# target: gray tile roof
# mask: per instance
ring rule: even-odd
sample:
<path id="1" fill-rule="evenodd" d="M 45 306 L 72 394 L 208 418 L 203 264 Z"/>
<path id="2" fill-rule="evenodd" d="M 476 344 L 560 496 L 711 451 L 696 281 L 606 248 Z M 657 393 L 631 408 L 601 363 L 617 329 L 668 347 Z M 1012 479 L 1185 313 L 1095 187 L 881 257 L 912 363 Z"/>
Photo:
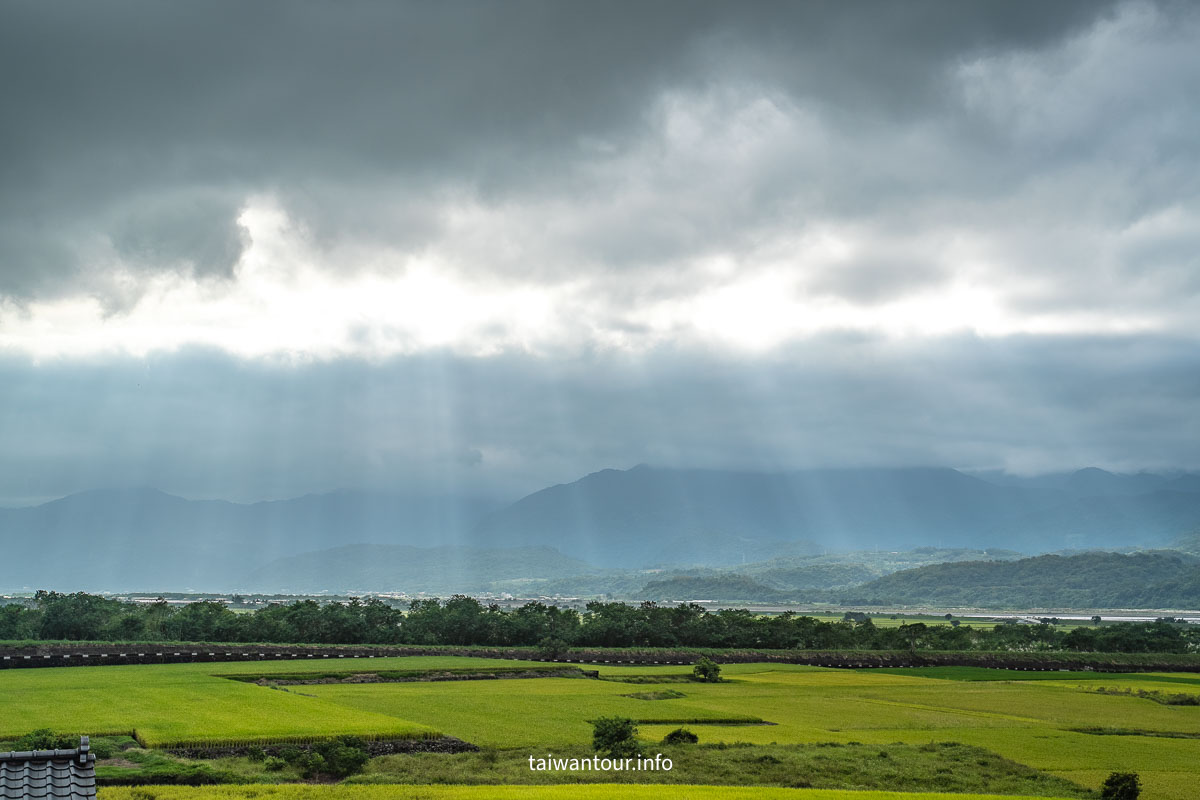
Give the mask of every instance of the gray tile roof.
<path id="1" fill-rule="evenodd" d="M 33 751 L 0 752 L 0 800 L 96 800 L 96 787 L 94 764 L 95 756 L 90 751 L 89 739 L 85 736 L 81 740 L 80 748 Z"/>

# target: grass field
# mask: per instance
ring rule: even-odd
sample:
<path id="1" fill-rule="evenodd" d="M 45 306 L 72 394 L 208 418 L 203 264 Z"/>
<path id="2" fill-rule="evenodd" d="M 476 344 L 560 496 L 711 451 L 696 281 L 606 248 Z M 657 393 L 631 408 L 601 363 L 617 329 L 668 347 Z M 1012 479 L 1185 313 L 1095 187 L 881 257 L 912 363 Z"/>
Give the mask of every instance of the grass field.
<path id="1" fill-rule="evenodd" d="M 958 668 L 923 670 L 836 670 L 790 665 L 742 664 L 723 667 L 723 683 L 631 684 L 619 679 L 683 675 L 685 668 L 600 666 L 604 681 L 566 678 L 474 681 L 302 685 L 282 691 L 221 677 L 256 672 L 299 676 L 332 671 L 329 661 L 60 668 L 0 671 L 0 739 L 42 727 L 92 733 L 137 731 L 145 743 L 160 746 L 190 742 L 283 741 L 346 734 L 385 739 L 449 734 L 502 753 L 539 755 L 589 747 L 592 719 L 609 714 L 633 717 L 648 745 L 682 724 L 698 734 L 702 744 L 740 743 L 785 745 L 826 742 L 879 746 L 957 741 L 1095 788 L 1111 770 L 1139 772 L 1146 787 L 1143 800 L 1192 800 L 1200 783 L 1200 739 L 1144 735 L 1095 735 L 1082 729 L 1200 736 L 1200 707 L 1169 706 L 1133 696 L 1103 695 L 1088 690 L 1099 686 L 1200 693 L 1200 676 L 1183 674 L 1110 675 L 1090 673 L 1040 673 Z M 516 666 L 521 663 L 448 657 L 425 657 L 337 663 L 338 672 Z M 625 695 L 645 693 L 670 688 L 683 696 L 649 700 Z M 105 798 L 133 797 L 106 791 Z"/>
<path id="2" fill-rule="evenodd" d="M 610 772 L 613 782 L 666 784 L 753 785 L 781 787 L 919 792 L 934 789 L 944 792 L 1083 797 L 1087 792 L 1068 780 L 1012 762 L 983 749 L 954 743 L 913 745 L 891 744 L 883 746 L 824 742 L 810 745 L 670 745 L 647 743 L 642 752 L 670 759 L 674 767 L 671 771 Z M 606 777 L 589 771 L 529 771 L 528 757 L 523 751 L 486 751 L 448 756 L 428 754 L 381 757 L 373 760 L 364 774 L 350 778 L 347 783 L 455 784 L 470 774 L 472 784 L 575 784 Z M 583 759 L 591 754 L 587 748 L 556 748 L 555 757 Z"/>
<path id="3" fill-rule="evenodd" d="M 875 792 L 757 787 L 723 787 L 679 785 L 669 787 L 608 784 L 592 784 L 585 786 L 337 786 L 259 786 L 106 788 L 99 794 L 100 800 L 287 800 L 1031 800 L 1011 795 Z"/>

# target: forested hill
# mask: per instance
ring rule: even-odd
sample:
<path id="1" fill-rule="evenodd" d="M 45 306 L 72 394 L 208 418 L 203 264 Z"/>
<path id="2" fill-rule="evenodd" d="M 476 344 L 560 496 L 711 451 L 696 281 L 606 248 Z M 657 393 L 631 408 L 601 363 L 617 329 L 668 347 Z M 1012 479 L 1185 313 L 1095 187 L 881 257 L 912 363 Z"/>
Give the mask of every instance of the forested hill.
<path id="1" fill-rule="evenodd" d="M 785 602 L 793 598 L 791 594 L 774 590 L 745 575 L 730 574 L 705 576 L 677 576 L 648 582 L 639 595 L 642 599 L 669 602 L 682 602 L 685 597 L 689 602 L 707 601 L 757 603 L 768 602 Z"/>
<path id="2" fill-rule="evenodd" d="M 401 588 L 407 592 L 449 595 L 460 592 L 485 591 L 494 581 L 557 578 L 591 572 L 589 564 L 565 556 L 550 547 L 530 547 L 499 549 L 480 549 L 457 547 L 422 548 L 402 545 L 349 545 L 343 547 L 302 554 L 274 561 L 246 576 L 240 583 L 257 591 L 298 593 L 348 590 L 356 592 Z"/>
<path id="3" fill-rule="evenodd" d="M 1014 561 L 980 561 L 936 564 L 894 573 L 840 593 L 844 603 L 862 605 L 928 605 L 947 607 L 1028 608 L 1137 608 L 1200 609 L 1200 559 L 1184 554 L 1140 554 L 1090 553 L 1070 556 L 1048 555 Z"/>

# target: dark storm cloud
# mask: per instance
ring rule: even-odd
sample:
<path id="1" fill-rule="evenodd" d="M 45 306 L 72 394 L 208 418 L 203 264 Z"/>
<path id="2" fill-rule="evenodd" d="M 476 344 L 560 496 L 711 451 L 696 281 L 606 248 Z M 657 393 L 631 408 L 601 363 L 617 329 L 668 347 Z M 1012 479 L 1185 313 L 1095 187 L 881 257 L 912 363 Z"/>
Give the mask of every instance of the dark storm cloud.
<path id="1" fill-rule="evenodd" d="M 1037 472 L 1091 465 L 1123 470 L 1198 466 L 1195 398 L 1200 395 L 1200 356 L 1190 342 L 1137 338 L 1012 338 L 1002 341 L 955 337 L 926 348 L 878 340 L 828 337 L 756 362 L 697 353 L 667 352 L 641 357 L 609 355 L 556 364 L 530 357 L 467 359 L 433 355 L 374 364 L 352 361 L 283 367 L 200 354 L 120 360 L 85 367 L 67 362 L 34 366 L 12 358 L 0 364 L 0 441 L 0 482 L 8 504 L 102 486 L 151 485 L 186 495 L 258 500 L 338 487 L 479 491 L 507 499 L 599 469 L 639 464 L 764 469 L 846 465 L 944 465 Z"/>
<path id="2" fill-rule="evenodd" d="M 249 195 L 273 193 L 323 241 L 374 239 L 417 250 L 441 235 L 438 215 L 427 210 L 449 193 L 464 193 L 491 207 L 527 197 L 593 201 L 612 190 L 603 153 L 638 149 L 663 93 L 726 85 L 755 87 L 782 102 L 827 113 L 835 134 L 860 141 L 855 131 L 945 117 L 950 70 L 977 56 L 1040 51 L 1114 13 L 1103 3 L 561 3 L 55 3 L 5 3 L 0 26 L 0 88 L 6 121 L 0 132 L 0 292 L 20 299 L 83 292 L 105 296 L 115 308 L 129 301 L 103 275 L 116 262 L 134 273 L 159 269 L 227 277 L 244 244 L 234 220 Z M 617 214 L 609 226 L 579 230 L 549 259 L 579 270 L 578 252 L 604 264 L 668 265 L 717 241 L 736 246 L 765 223 L 796 225 L 795 214 L 841 206 L 863 210 L 885 194 L 879 180 L 828 181 L 809 161 L 787 169 L 788 153 L 778 154 L 782 169 L 705 212 L 707 195 L 642 232 Z M 816 181 L 831 187 L 815 209 L 796 185 Z M 685 180 L 674 193 L 648 201 L 660 208 L 696 190 Z M 842 180 L 848 165 L 843 154 L 829 168 Z M 730 187 L 700 186 L 717 194 Z"/>
<path id="3" fill-rule="evenodd" d="M 109 485 L 154 485 L 189 496 L 280 497 L 336 487 L 473 487 L 514 495 L 604 467 L 638 464 L 765 468 L 924 464 L 1013 469 L 1198 467 L 1200 182 L 1199 7 L 1175 2 L 788 2 L 168 3 L 119 1 L 0 4 L 0 495 L 14 501 Z M 101 299 L 103 320 L 82 303 L 39 310 L 38 302 L 84 295 Z M 377 270 L 378 282 L 313 274 Z M 245 361 L 199 349 L 216 344 L 256 357 Z M 421 282 L 388 281 L 416 261 Z"/>

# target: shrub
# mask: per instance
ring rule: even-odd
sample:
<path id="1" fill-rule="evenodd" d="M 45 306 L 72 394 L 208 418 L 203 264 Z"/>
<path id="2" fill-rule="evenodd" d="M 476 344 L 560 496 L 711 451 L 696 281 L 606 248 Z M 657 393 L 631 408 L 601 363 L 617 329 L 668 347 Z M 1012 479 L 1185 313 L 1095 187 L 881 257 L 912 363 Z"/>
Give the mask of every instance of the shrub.
<path id="1" fill-rule="evenodd" d="M 1101 800 L 1137 800 L 1140 795 L 1141 787 L 1139 778 L 1136 773 L 1128 773 L 1112 772 L 1105 780 L 1101 788 Z"/>
<path id="2" fill-rule="evenodd" d="M 365 748 L 365 744 L 358 737 L 347 737 L 321 743 L 315 749 L 315 755 L 323 760 L 325 765 L 317 770 L 336 777 L 343 778 L 360 771 L 370 758 Z"/>
<path id="3" fill-rule="evenodd" d="M 681 727 L 674 730 L 669 733 L 663 738 L 662 743 L 667 745 L 680 744 L 697 743 L 699 740 L 697 735 L 690 731 Z"/>
<path id="4" fill-rule="evenodd" d="M 325 760 L 319 753 L 304 753 L 301 758 L 297 760 L 296 765 L 300 768 L 302 777 L 306 779 L 315 777 L 317 774 L 325 771 Z"/>
<path id="5" fill-rule="evenodd" d="M 695 664 L 693 670 L 693 674 L 696 679 L 705 682 L 720 682 L 720 666 L 707 657 L 701 657 Z"/>
<path id="6" fill-rule="evenodd" d="M 14 751 L 36 750 L 71 749 L 79 746 L 80 737 L 66 734 L 55 733 L 52 729 L 45 728 L 32 731 L 18 738 L 14 743 Z"/>
<path id="7" fill-rule="evenodd" d="M 248 759 L 253 762 L 262 762 L 266 760 L 267 756 L 266 752 L 260 747 L 250 748 L 246 754 Z"/>
<path id="8" fill-rule="evenodd" d="M 614 758 L 629 758 L 640 754 L 636 738 L 637 729 L 632 719 L 621 717 L 601 717 L 593 722 L 593 746 L 596 751 L 606 754 Z"/>
<path id="9" fill-rule="evenodd" d="M 287 766 L 287 762 L 281 758 L 273 756 L 264 757 L 263 764 L 264 768 L 268 771 L 274 772 L 283 770 Z"/>
<path id="10" fill-rule="evenodd" d="M 108 759 L 114 757 L 116 750 L 116 746 L 111 740 L 105 739 L 92 739 L 90 742 L 91 751 L 94 755 L 96 759 Z"/>
<path id="11" fill-rule="evenodd" d="M 290 746 L 279 749 L 279 757 L 283 759 L 286 763 L 293 764 L 298 764 L 300 760 L 305 754 L 302 750 L 293 746 Z"/>
<path id="12" fill-rule="evenodd" d="M 314 746 L 309 753 L 294 747 L 285 747 L 279 750 L 279 757 L 267 757 L 264 765 L 268 770 L 275 771 L 281 769 L 283 764 L 291 764 L 300 769 L 302 777 L 311 778 L 319 774 L 343 778 L 360 771 L 370 758 L 366 743 L 360 738 L 353 736 L 345 736 L 322 742 Z M 274 766 L 278 762 L 279 766 Z"/>

